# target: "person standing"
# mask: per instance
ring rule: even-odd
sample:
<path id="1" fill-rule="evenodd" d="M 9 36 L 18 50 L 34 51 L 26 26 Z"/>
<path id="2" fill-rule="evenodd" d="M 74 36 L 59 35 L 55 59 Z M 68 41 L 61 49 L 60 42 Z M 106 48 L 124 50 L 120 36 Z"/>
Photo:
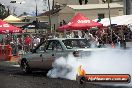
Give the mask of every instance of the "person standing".
<path id="1" fill-rule="evenodd" d="M 74 38 L 81 38 L 78 33 L 78 31 L 74 31 Z"/>
<path id="2" fill-rule="evenodd" d="M 26 53 L 27 52 L 31 51 L 30 50 L 31 42 L 31 37 L 30 39 L 29 35 L 27 35 L 24 40 L 25 46 Z"/>
<path id="3" fill-rule="evenodd" d="M 66 38 L 72 38 L 72 35 L 70 31 L 66 33 Z"/>
<path id="4" fill-rule="evenodd" d="M 39 37 L 34 37 L 33 42 L 34 49 L 40 42 L 40 38 Z"/>

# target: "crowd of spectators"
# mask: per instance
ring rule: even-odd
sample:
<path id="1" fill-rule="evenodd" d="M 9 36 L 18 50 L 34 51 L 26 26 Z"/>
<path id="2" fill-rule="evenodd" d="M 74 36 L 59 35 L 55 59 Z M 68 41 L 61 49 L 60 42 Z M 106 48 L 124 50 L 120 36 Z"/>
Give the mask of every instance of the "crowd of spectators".
<path id="1" fill-rule="evenodd" d="M 92 47 L 98 46 L 106 44 L 112 44 L 112 43 L 116 45 L 121 47 L 125 47 L 127 45 L 125 45 L 127 41 L 131 41 L 132 39 L 132 33 L 130 29 L 127 26 L 121 25 L 116 26 L 118 25 L 115 26 L 111 26 L 112 30 L 111 31 L 109 27 L 104 27 L 100 29 L 96 29 L 86 30 L 80 31 L 80 33 L 79 35 L 79 31 L 66 31 L 68 32 L 64 33 L 64 36 L 58 35 L 61 33 L 52 34 L 34 35 L 28 34 L 13 36 L 15 35 L 4 35 L 2 39 L 0 40 L 0 44 L 6 44 L 4 45 L 8 44 L 11 45 L 11 46 L 13 50 L 13 54 L 15 54 L 20 50 L 24 50 L 24 52 L 28 52 L 31 50 L 29 49 L 34 49 L 38 44 L 44 41 L 45 41 L 45 39 L 58 37 L 75 38 L 85 38 L 91 43 Z"/>
<path id="2" fill-rule="evenodd" d="M 42 40 L 42 36 L 33 35 L 35 36 L 28 34 L 24 35 L 16 35 L 18 36 L 14 35 L 4 35 L 0 42 L 1 45 L 7 45 L 7 44 L 11 45 L 13 53 L 14 54 L 18 54 L 16 53 L 20 50 L 24 50 L 24 52 L 29 52 L 31 48 L 32 49 L 35 48 Z"/>
<path id="3" fill-rule="evenodd" d="M 66 37 L 69 38 L 85 38 L 90 41 L 94 48 L 94 46 L 104 45 L 107 44 L 107 45 L 110 44 L 114 44 L 115 46 L 124 47 L 125 49 L 126 45 L 126 42 L 132 41 L 132 31 L 125 25 L 112 25 L 110 29 L 109 25 L 108 27 L 104 27 L 100 29 L 96 29 L 86 30 L 81 31 L 81 35 L 79 35 L 78 31 L 70 32 L 72 31 L 67 32 Z"/>

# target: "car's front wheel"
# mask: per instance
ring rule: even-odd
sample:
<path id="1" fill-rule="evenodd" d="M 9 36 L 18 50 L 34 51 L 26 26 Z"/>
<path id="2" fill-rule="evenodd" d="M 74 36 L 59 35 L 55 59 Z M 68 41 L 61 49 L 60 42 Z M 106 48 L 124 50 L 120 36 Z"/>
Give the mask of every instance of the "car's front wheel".
<path id="1" fill-rule="evenodd" d="M 26 60 L 22 60 L 21 63 L 21 68 L 24 73 L 31 73 L 31 70 L 29 66 L 27 61 Z"/>

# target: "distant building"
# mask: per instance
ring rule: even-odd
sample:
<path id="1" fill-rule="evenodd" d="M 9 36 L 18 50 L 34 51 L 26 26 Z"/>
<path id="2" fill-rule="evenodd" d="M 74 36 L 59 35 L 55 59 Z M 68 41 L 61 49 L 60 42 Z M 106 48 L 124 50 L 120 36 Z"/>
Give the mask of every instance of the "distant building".
<path id="1" fill-rule="evenodd" d="M 124 14 L 128 15 L 131 14 L 132 14 L 132 0 L 123 0 L 124 2 Z"/>
<path id="2" fill-rule="evenodd" d="M 80 5 L 80 2 L 82 2 L 82 4 L 100 4 L 105 3 L 103 2 L 107 0 L 53 0 L 54 4 L 59 3 L 61 5 L 65 4 L 68 5 Z M 111 3 L 119 3 L 123 1 L 124 0 L 110 0 Z"/>
<path id="3" fill-rule="evenodd" d="M 38 18 L 39 21 L 48 21 L 49 23 L 49 13 L 51 16 L 51 24 L 53 29 L 57 29 L 60 26 L 65 23 L 68 23 L 71 18 L 78 12 L 82 13 L 83 14 L 87 17 L 91 19 L 97 19 L 98 17 L 102 18 L 109 17 L 108 7 L 108 3 L 106 3 L 101 0 L 88 0 L 87 4 L 85 4 L 85 2 L 81 5 L 80 6 L 79 0 L 53 0 L 54 5 L 52 6 L 56 7 L 50 11 L 48 11 L 44 13 L 39 15 Z M 124 14 L 123 11 L 123 1 L 121 0 L 112 0 L 110 4 L 111 13 L 111 17 L 123 15 Z M 86 0 L 82 0 L 84 1 L 85 1 Z"/>

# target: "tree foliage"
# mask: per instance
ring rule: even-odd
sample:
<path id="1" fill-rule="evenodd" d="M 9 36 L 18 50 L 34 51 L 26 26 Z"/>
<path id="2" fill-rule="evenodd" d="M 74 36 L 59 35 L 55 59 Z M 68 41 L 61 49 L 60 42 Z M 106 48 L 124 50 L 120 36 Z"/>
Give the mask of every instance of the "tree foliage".
<path id="1" fill-rule="evenodd" d="M 0 3 L 0 19 L 3 19 L 7 17 L 8 15 L 9 17 L 10 12 L 8 7 L 7 9 L 4 5 Z"/>

